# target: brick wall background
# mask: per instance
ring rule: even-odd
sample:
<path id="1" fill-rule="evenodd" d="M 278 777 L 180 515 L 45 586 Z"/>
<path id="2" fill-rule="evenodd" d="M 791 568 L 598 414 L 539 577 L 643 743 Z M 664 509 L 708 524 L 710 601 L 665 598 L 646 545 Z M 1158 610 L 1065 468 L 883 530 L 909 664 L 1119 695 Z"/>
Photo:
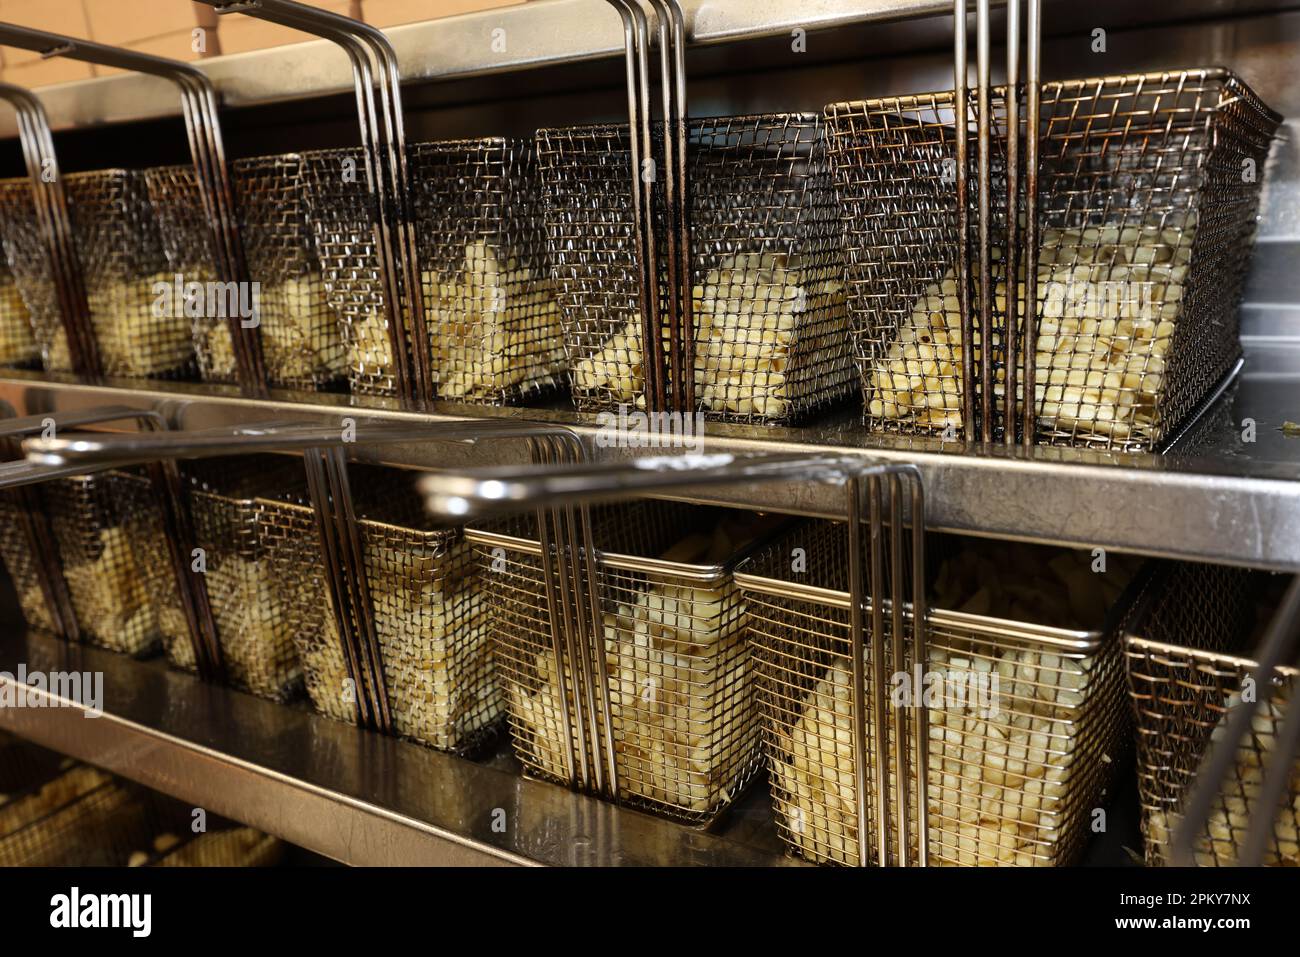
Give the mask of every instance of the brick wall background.
<path id="1" fill-rule="evenodd" d="M 0 0 L 0 21 L 76 36 L 174 59 L 191 60 L 220 53 L 237 53 L 308 40 L 305 34 L 239 14 L 217 17 L 210 7 L 185 0 Z M 301 0 L 312 5 L 383 27 L 512 5 L 524 0 Z M 0 46 L 0 76 L 1 80 L 29 88 L 107 75 L 119 71 L 60 58 L 42 59 L 38 54 Z M 206 28 L 206 50 L 195 51 L 193 30 L 200 26 Z"/>

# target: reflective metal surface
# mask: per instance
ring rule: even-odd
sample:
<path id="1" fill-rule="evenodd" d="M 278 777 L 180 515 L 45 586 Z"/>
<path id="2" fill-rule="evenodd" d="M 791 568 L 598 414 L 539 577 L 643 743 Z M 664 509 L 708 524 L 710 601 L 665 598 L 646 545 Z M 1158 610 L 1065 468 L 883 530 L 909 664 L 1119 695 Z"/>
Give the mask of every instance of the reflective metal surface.
<path id="1" fill-rule="evenodd" d="M 975 455 L 962 443 L 944 443 L 938 438 L 891 438 L 867 435 L 851 407 L 802 429 L 707 423 L 698 453 L 766 452 L 852 454 L 890 461 L 914 461 L 921 469 L 928 493 L 929 525 L 937 529 L 1300 571 L 1300 439 L 1281 432 L 1283 421 L 1300 419 L 1300 351 L 1269 353 L 1267 363 L 1251 353 L 1239 383 L 1165 456 L 1056 448 L 1010 449 L 998 445 Z M 569 425 L 585 439 L 596 462 L 655 455 L 655 449 L 617 447 L 604 420 L 559 408 L 485 409 L 438 402 L 428 415 L 398 411 L 391 400 L 276 391 L 269 402 L 253 402 L 221 387 L 168 383 L 127 391 L 114 385 L 84 386 L 65 376 L 64 383 L 44 382 L 40 374 L 11 371 L 0 377 L 0 395 L 24 414 L 77 409 L 109 403 L 158 408 L 183 428 L 198 429 L 290 418 L 333 423 L 345 417 L 413 422 L 449 419 L 514 420 Z M 763 486 L 684 489 L 672 497 L 824 517 L 839 515 L 842 501 L 833 489 L 809 483 L 770 483 Z M 391 464 L 444 469 L 528 462 L 525 440 L 460 445 L 403 443 L 366 453 L 370 460 Z"/>
<path id="2" fill-rule="evenodd" d="M 80 707 L 0 708 L 0 728 L 245 823 L 332 858 L 356 865 L 490 865 L 494 864 L 756 866 L 789 863 L 770 842 L 764 844 L 741 819 L 736 822 L 737 840 L 675 826 L 543 783 L 523 779 L 511 769 L 474 763 L 199 681 L 164 667 L 37 635 L 15 636 L 11 626 L 0 644 L 0 682 L 10 682 L 19 662 L 32 671 L 74 670 L 104 672 L 104 716 L 88 719 Z"/>

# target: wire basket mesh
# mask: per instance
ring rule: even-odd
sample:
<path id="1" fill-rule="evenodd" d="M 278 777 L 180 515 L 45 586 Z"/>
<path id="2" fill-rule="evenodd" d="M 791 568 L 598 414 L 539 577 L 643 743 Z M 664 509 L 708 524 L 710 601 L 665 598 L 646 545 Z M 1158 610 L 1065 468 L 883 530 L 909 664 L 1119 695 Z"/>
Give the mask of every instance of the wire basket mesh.
<path id="1" fill-rule="evenodd" d="M 1153 867 L 1169 863 L 1171 839 L 1181 817 L 1183 803 L 1209 749 L 1225 736 L 1232 709 L 1238 705 L 1257 662 L 1233 653 L 1248 645 L 1276 606 L 1276 580 L 1265 574 L 1209 565 L 1175 565 L 1126 635 L 1125 650 L 1129 690 L 1136 718 L 1139 793 L 1141 799 L 1147 863 Z M 1282 721 L 1295 696 L 1300 669 L 1283 666 L 1274 678 L 1276 696 L 1264 701 L 1269 689 L 1256 689 L 1261 701 L 1249 735 L 1240 743 L 1235 763 L 1217 794 L 1205 831 L 1194 844 L 1194 861 L 1201 866 L 1233 866 L 1243 848 L 1252 816 L 1269 811 L 1258 806 L 1264 770 L 1275 748 Z M 1270 866 L 1300 866 L 1300 761 L 1295 762 L 1283 803 L 1274 811 L 1272 840 L 1266 849 L 1264 863 Z"/>
<path id="2" fill-rule="evenodd" d="M 1222 70 L 1193 70 L 1043 84 L 1041 95 L 1035 377 L 1036 439 L 1043 443 L 1137 450 L 1157 449 L 1197 408 L 1240 357 L 1237 310 L 1249 261 L 1259 200 L 1259 177 L 1279 120 L 1236 76 Z M 868 425 L 872 430 L 911 433 L 962 428 L 962 334 L 958 297 L 954 94 L 938 93 L 828 105 L 826 111 L 829 151 L 841 203 L 849 305 Z M 975 382 L 975 390 L 1005 394 L 1006 246 L 1004 88 L 991 91 L 993 296 L 990 312 L 993 383 Z M 973 352 L 981 358 L 980 321 L 972 271 Z M 976 250 L 977 190 L 971 185 L 971 248 Z M 1025 279 L 1022 259 L 1015 292 L 1023 325 Z M 973 145 L 969 182 L 978 182 Z M 998 401 L 993 432 L 1004 430 Z"/>
<path id="3" fill-rule="evenodd" d="M 1132 570 L 1113 563 L 1107 574 L 1094 575 L 1080 556 L 1055 550 L 944 539 L 928 617 L 923 685 L 915 687 L 910 607 L 904 612 L 906 673 L 890 680 L 891 708 L 917 702 L 898 698 L 900 683 L 927 709 L 928 753 L 926 821 L 930 863 L 944 865 L 1056 865 L 1070 863 L 1090 834 L 1090 815 L 1105 787 L 1123 732 L 1122 681 L 1118 645 L 1100 621 L 1116 608 Z M 747 601 L 759 707 L 778 832 L 795 854 L 817 863 L 856 864 L 859 858 L 851 644 L 845 525 L 825 522 L 810 525 L 773 545 L 736 576 Z M 870 674 L 877 653 L 893 660 L 891 613 L 885 613 L 886 643 L 868 633 L 864 674 Z M 866 768 L 883 759 L 872 721 L 865 720 Z M 909 860 L 916 860 L 916 801 L 909 802 Z M 889 807 L 897 806 L 897 770 L 891 766 L 886 779 Z M 868 860 L 883 863 L 875 828 L 868 829 Z M 912 776 L 916 774 L 916 744 L 909 729 L 906 744 Z M 877 803 L 873 774 L 865 773 L 870 808 Z M 806 568 L 794 571 L 792 550 L 804 549 Z M 868 715 L 875 706 L 869 681 L 864 694 Z M 891 819 L 890 847 L 898 849 L 897 822 Z M 890 721 L 886 747 L 893 755 L 895 730 Z"/>
<path id="4" fill-rule="evenodd" d="M 347 372 L 347 358 L 336 317 L 329 307 L 307 214 L 301 157 L 295 154 L 237 160 L 230 166 L 242 242 L 251 288 L 235 292 L 238 298 L 218 297 L 204 315 L 193 318 L 193 333 L 200 374 L 205 381 L 236 382 L 237 368 L 229 324 L 222 315 L 257 316 L 269 385 L 286 388 L 323 389 L 342 381 Z M 145 172 L 150 198 L 158 218 L 169 263 L 188 282 L 210 283 L 216 280 L 210 233 L 192 165 L 151 169 Z"/>
<path id="5" fill-rule="evenodd" d="M 534 156 L 526 144 L 499 138 L 412 144 L 408 152 L 424 308 L 436 395 L 447 400 L 484 404 L 518 403 L 559 384 L 566 364 L 556 301 L 545 257 Z M 395 362 L 388 331 L 374 233 L 374 212 L 360 149 L 311 152 L 303 155 L 310 213 L 330 303 L 342 321 L 353 392 L 388 395 L 395 393 Z"/>
<path id="6" fill-rule="evenodd" d="M 692 298 L 695 322 L 694 382 L 698 406 L 708 417 L 747 422 L 797 420 L 850 394 L 853 382 L 835 200 L 826 159 L 821 118 L 811 114 L 772 114 L 689 120 L 688 163 L 692 250 Z M 644 350 L 629 179 L 630 145 L 626 126 L 600 126 L 538 130 L 537 146 L 545 190 L 545 217 L 553 269 L 558 285 L 566 346 L 571 357 L 573 394 L 580 410 L 607 410 L 626 405 L 645 409 Z M 663 209 L 658 210 L 654 227 L 664 276 L 667 256 Z"/>
<path id="7" fill-rule="evenodd" d="M 36 336 L 36 329 L 58 329 L 61 321 L 51 284 L 48 253 L 37 223 L 30 179 L 24 178 L 0 180 L 0 241 L 3 245 L 4 262 L 0 264 L 0 365 L 20 366 L 45 363 L 42 347 Z M 47 294 L 27 299 L 33 290 L 50 289 Z"/>
<path id="8" fill-rule="evenodd" d="M 11 246 L 20 257 L 24 242 L 34 242 L 35 221 L 28 180 L 0 182 L 0 239 L 5 249 L 0 261 L 0 367 L 23 367 L 40 365 L 41 357 L 34 333 L 32 319 L 9 264 L 14 257 Z"/>
<path id="9" fill-rule="evenodd" d="M 0 866 L 103 866 L 119 863 L 147 831 L 147 813 L 137 793 L 99 770 L 83 765 L 72 765 L 49 780 L 0 804 Z"/>
<path id="10" fill-rule="evenodd" d="M 707 824 L 739 796 L 759 768 L 757 716 L 750 691 L 750 657 L 743 630 L 744 603 L 731 578 L 731 568 L 743 555 L 751 530 L 718 520 L 705 509 L 640 501 L 618 509 L 600 510 L 594 521 L 598 576 L 596 587 L 603 618 L 603 657 L 610 701 L 613 752 L 621 800 L 691 824 Z M 479 547 L 491 609 L 496 661 L 516 753 L 529 775 L 566 784 L 571 781 L 570 742 L 565 740 L 565 710 L 570 728 L 581 727 L 575 706 L 572 662 L 563 655 L 563 683 L 552 640 L 552 612 L 536 527 L 525 520 L 511 530 L 469 529 L 466 536 Z M 610 734 L 601 717 L 597 760 L 607 763 Z M 709 533 L 681 534 L 684 528 L 702 528 Z"/>
<path id="11" fill-rule="evenodd" d="M 155 595 L 177 591 L 167 562 L 152 568 L 153 544 L 163 539 L 163 519 L 149 479 L 135 472 L 115 471 L 51 481 L 42 488 L 42 504 L 49 517 L 59 561 L 83 640 L 120 653 L 143 655 L 154 650 L 160 639 Z M 7 494 L 0 503 L 3 528 L 0 532 L 0 552 L 15 584 L 20 607 L 29 624 L 51 632 L 54 628 L 29 542 L 21 530 L 18 499 Z"/>
<path id="12" fill-rule="evenodd" d="M 353 465 L 352 485 L 358 497 L 358 526 L 387 701 L 395 733 L 441 750 L 472 751 L 497 731 L 502 708 L 492 662 L 483 582 L 471 550 L 460 529 L 430 526 L 411 484 L 411 475 L 400 470 Z M 312 509 L 285 504 L 267 509 L 265 535 L 279 581 L 296 583 L 286 608 L 309 694 L 318 712 L 341 721 L 356 722 L 356 695 L 370 691 L 363 679 L 350 675 L 321 571 L 320 546 Z"/>
<path id="13" fill-rule="evenodd" d="M 23 512 L 26 506 L 16 490 L 0 491 L 0 556 L 18 597 L 19 607 L 28 626 L 49 633 L 55 633 L 57 629 L 43 590 L 40 565 L 31 540 L 23 528 Z"/>
<path id="14" fill-rule="evenodd" d="M 282 499 L 303 501 L 307 498 L 301 463 L 289 457 L 246 456 L 190 463 L 181 471 L 187 482 L 195 545 L 201 552 L 202 570 L 229 685 L 272 700 L 288 700 L 298 692 L 302 674 L 295 650 L 291 617 L 286 609 L 288 590 L 300 583 L 280 578 L 271 558 L 267 535 Z M 164 647 L 170 664 L 187 671 L 198 669 L 188 623 L 177 596 L 163 595 L 156 608 Z M 151 562 L 166 568 L 165 542 L 155 541 Z"/>
<path id="15" fill-rule="evenodd" d="M 93 334 L 97 343 L 105 376 L 140 378 L 190 377 L 195 369 L 189 319 L 184 316 L 184 304 L 171 294 L 176 279 L 164 255 L 161 236 L 150 205 L 143 172 L 117 169 L 65 175 L 64 180 L 75 249 L 81 266 Z M 62 372 L 72 371 L 71 359 L 43 244 L 22 242 L 11 250 L 14 277 L 30 310 L 47 369 Z"/>

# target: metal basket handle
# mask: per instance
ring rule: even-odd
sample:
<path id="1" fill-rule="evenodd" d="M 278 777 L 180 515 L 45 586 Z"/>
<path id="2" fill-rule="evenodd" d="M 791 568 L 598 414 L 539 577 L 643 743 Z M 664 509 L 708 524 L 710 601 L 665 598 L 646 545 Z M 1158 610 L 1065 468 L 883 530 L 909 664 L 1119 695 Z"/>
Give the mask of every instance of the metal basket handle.
<path id="1" fill-rule="evenodd" d="M 694 412 L 694 342 L 687 163 L 687 110 L 684 19 L 678 0 L 649 0 L 660 50 L 660 85 L 664 131 L 663 164 L 654 163 L 649 59 L 650 31 L 648 18 L 638 0 L 607 0 L 619 12 L 624 28 L 634 246 L 639 278 L 643 367 L 642 377 L 647 407 L 653 411 Z M 654 232 L 654 184 L 663 179 L 667 235 L 667 323 L 665 327 L 658 284 L 658 253 Z M 645 178 L 647 160 L 656 172 L 648 182 Z M 664 332 L 668 332 L 666 357 L 664 351 Z"/>
<path id="2" fill-rule="evenodd" d="M 29 91 L 11 84 L 0 83 L 0 97 L 12 104 L 17 112 L 20 143 L 32 189 L 32 196 L 37 225 L 46 246 L 50 276 L 58 302 L 63 331 L 66 338 L 73 371 L 79 375 L 94 379 L 102 376 L 102 366 L 97 344 L 91 328 L 88 301 L 79 261 L 73 248 L 70 219 L 47 115 L 39 99 Z"/>
<path id="3" fill-rule="evenodd" d="M 1003 413 L 1004 443 L 1014 446 L 1019 423 L 1025 447 L 1034 445 L 1036 425 L 1037 262 L 1038 258 L 1037 200 L 1041 41 L 1041 0 L 1027 0 L 1027 21 L 1025 161 L 1026 223 L 1022 250 L 1019 224 L 1020 164 L 1020 0 L 1007 0 L 1006 165 L 1006 309 Z M 958 239 L 957 283 L 962 336 L 963 392 L 963 420 L 966 441 L 994 441 L 994 382 L 992 309 L 994 301 L 991 255 L 992 191 L 990 89 L 990 0 L 975 0 L 977 21 L 976 58 L 978 265 L 975 288 L 980 316 L 980 427 L 976 435 L 974 330 L 971 310 L 967 147 L 969 102 L 967 92 L 967 20 L 969 0 L 954 0 L 954 94 Z M 1018 266 L 1022 256 L 1025 267 L 1025 328 L 1023 348 L 1018 351 L 1023 361 L 1023 411 L 1017 415 Z"/>
<path id="4" fill-rule="evenodd" d="M 433 514 L 460 518 L 473 514 L 494 514 L 548 506 L 560 508 L 709 486 L 796 479 L 843 485 L 849 534 L 850 629 L 859 864 L 871 863 L 866 834 L 874 828 L 882 863 L 889 862 L 891 812 L 888 791 L 890 762 L 895 763 L 898 801 L 893 816 L 898 836 L 895 859 L 901 867 L 909 863 L 908 803 L 915 799 L 918 813 L 917 861 L 928 865 L 927 800 L 928 758 L 927 716 L 923 707 L 913 708 L 911 727 L 901 709 L 894 711 L 895 754 L 886 754 L 888 681 L 884 651 L 886 591 L 890 599 L 894 671 L 904 672 L 903 501 L 905 487 L 910 488 L 913 607 L 913 660 L 925 661 L 924 492 L 919 470 L 911 464 L 872 464 L 850 457 L 796 453 L 748 457 L 710 455 L 646 458 L 627 464 L 599 464 L 527 471 L 495 469 L 460 475 L 434 474 L 420 480 L 426 505 Z M 592 682 L 604 691 L 605 728 L 612 728 L 603 663 L 602 618 L 590 521 L 577 530 L 570 528 L 570 572 L 587 587 L 590 621 L 577 614 L 570 630 L 581 654 L 569 656 L 581 666 L 590 714 Z M 879 743 L 872 775 L 873 807 L 868 798 L 866 757 L 867 683 L 871 689 L 873 738 Z M 866 615 L 878 645 L 870 675 L 866 673 Z M 615 800 L 618 794 L 613 740 L 608 738 L 604 746 Z M 908 794 L 909 733 L 916 747 L 914 794 Z M 553 620 L 557 609 L 570 610 L 562 592 L 557 605 L 549 578 L 546 582 Z M 864 512 L 868 523 L 867 559 L 864 566 L 862 531 Z M 884 527 L 891 528 L 889 557 L 885 556 Z M 542 540 L 543 567 L 551 551 L 548 541 Z M 560 689 L 567 738 L 567 705 Z M 592 715 L 592 740 L 601 739 Z M 886 586 L 886 559 L 893 569 Z M 557 658 L 557 674 L 563 677 L 562 659 Z M 583 539 L 580 560 L 577 539 Z"/>
<path id="5" fill-rule="evenodd" d="M 0 43 L 40 53 L 44 57 L 58 56 L 158 76 L 172 81 L 180 89 L 188 139 L 200 193 L 211 229 L 217 272 L 224 282 L 247 283 L 248 275 L 235 209 L 234 194 L 226 161 L 215 93 L 211 82 L 202 71 L 186 63 L 11 24 L 0 24 Z M 245 327 L 238 317 L 228 318 L 241 386 L 246 393 L 260 398 L 267 395 L 266 374 L 257 327 Z"/>
<path id="6" fill-rule="evenodd" d="M 374 204 L 376 247 L 379 251 L 380 282 L 384 290 L 384 310 L 394 356 L 396 393 L 418 408 L 433 396 L 433 373 L 421 285 L 413 203 L 410 191 L 398 63 L 395 51 L 384 33 L 373 26 L 291 0 L 199 0 L 224 15 L 237 12 L 328 39 L 346 52 L 351 62 L 366 173 Z"/>

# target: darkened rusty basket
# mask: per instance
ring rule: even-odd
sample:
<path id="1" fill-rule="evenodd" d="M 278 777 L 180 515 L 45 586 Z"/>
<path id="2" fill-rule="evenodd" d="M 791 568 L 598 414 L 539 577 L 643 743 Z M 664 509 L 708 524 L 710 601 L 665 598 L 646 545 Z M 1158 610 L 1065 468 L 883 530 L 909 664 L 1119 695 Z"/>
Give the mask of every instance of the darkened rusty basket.
<path id="1" fill-rule="evenodd" d="M 82 271 L 92 328 L 105 376 L 133 378 L 170 378 L 191 376 L 195 366 L 189 320 L 171 292 L 176 278 L 164 255 L 161 236 L 149 202 L 143 172 L 114 169 L 65 175 L 64 182 L 72 228 L 73 244 Z M 36 337 L 49 371 L 71 372 L 71 361 L 55 290 L 49 274 L 46 246 L 28 237 L 8 250 L 15 280 L 30 311 Z M 0 198 L 6 205 L 16 201 L 13 190 Z"/>
<path id="2" fill-rule="evenodd" d="M 161 638 L 155 604 L 160 593 L 176 598 L 176 586 L 166 554 L 154 555 L 163 537 L 163 518 L 149 478 L 135 472 L 115 471 L 52 481 L 41 488 L 41 503 L 50 520 L 58 560 L 83 639 L 112 651 L 140 655 L 154 650 Z M 45 630 L 54 629 L 29 541 L 21 529 L 19 509 L 23 507 L 13 493 L 0 494 L 0 551 L 15 586 L 21 607 L 29 625 Z"/>
<path id="3" fill-rule="evenodd" d="M 1134 450 L 1159 449 L 1202 404 L 1239 358 L 1238 308 L 1253 242 L 1263 166 L 1279 119 L 1233 73 L 1207 69 L 1047 83 L 1042 87 L 1039 129 L 1036 389 L 1037 442 Z M 829 105 L 825 110 L 829 147 L 842 213 L 849 305 L 869 429 L 908 433 L 962 429 L 962 334 L 957 292 L 958 222 L 956 196 L 954 95 L 951 91 Z M 1006 365 L 1006 205 L 1004 88 L 991 95 L 993 131 L 991 235 L 993 244 L 992 383 L 975 382 L 976 395 L 993 390 L 994 432 L 1000 432 Z M 976 250 L 975 98 L 970 93 L 971 248 Z M 978 302 L 972 267 L 973 350 L 980 357 Z M 1016 287 L 1024 324 L 1024 257 Z"/>
<path id="4" fill-rule="evenodd" d="M 261 867 L 277 865 L 283 856 L 286 845 L 277 838 L 155 792 L 149 792 L 145 797 L 148 826 L 144 839 L 124 857 L 113 863 L 133 867 Z"/>
<path id="5" fill-rule="evenodd" d="M 237 160 L 230 167 L 250 288 L 211 300 L 216 307 L 191 320 L 200 373 L 205 381 L 236 382 L 236 362 L 228 323 L 222 315 L 256 313 L 269 385 L 286 388 L 321 389 L 342 382 L 348 365 L 337 318 L 327 304 L 325 287 L 307 214 L 301 157 L 293 154 Z M 192 165 L 146 170 L 150 198 L 159 220 L 169 263 L 184 280 L 207 284 L 217 279 L 211 251 L 211 236 Z"/>
<path id="6" fill-rule="evenodd" d="M 148 810 L 140 792 L 87 765 L 69 765 L 60 772 L 0 802 L 0 866 L 106 866 L 122 863 L 132 847 L 147 837 Z"/>
<path id="7" fill-rule="evenodd" d="M 496 732 L 503 709 L 493 668 L 483 578 L 461 529 L 432 525 L 412 486 L 413 473 L 353 464 L 351 484 L 356 493 L 359 531 L 388 707 L 396 734 L 442 750 L 470 752 Z M 340 721 L 356 722 L 356 695 L 369 689 L 349 673 L 322 571 L 319 535 L 313 510 L 305 505 L 278 504 L 264 511 L 263 531 L 310 697 L 319 712 Z"/>
<path id="8" fill-rule="evenodd" d="M 1182 564 L 1166 568 L 1157 588 L 1145 597 L 1124 639 L 1129 691 L 1136 719 L 1138 780 L 1148 865 L 1169 864 L 1171 839 L 1182 816 L 1184 802 L 1210 748 L 1224 737 L 1231 712 L 1238 704 L 1257 663 L 1244 655 L 1276 607 L 1279 577 L 1220 566 Z M 1252 818 L 1258 814 L 1273 814 L 1272 838 L 1265 850 L 1264 863 L 1271 866 L 1300 866 L 1300 761 L 1295 762 L 1283 800 L 1272 811 L 1259 805 L 1265 766 L 1277 746 L 1282 722 L 1295 700 L 1300 669 L 1285 665 L 1273 678 L 1277 696 L 1265 702 L 1268 689 L 1256 689 L 1261 703 L 1250 732 L 1239 745 L 1236 761 L 1216 796 L 1204 832 L 1194 843 L 1194 861 L 1201 866 L 1233 866 L 1243 848 Z"/>
<path id="9" fill-rule="evenodd" d="M 427 329 L 413 332 L 428 338 L 435 395 L 451 401 L 487 404 L 515 404 L 559 384 L 566 364 L 557 306 L 545 256 L 534 157 L 529 145 L 501 138 L 411 144 L 407 157 L 421 275 L 421 293 Z M 395 364 L 384 312 L 385 299 L 375 241 L 375 201 L 369 192 L 361 150 L 347 149 L 303 153 L 309 210 L 330 303 L 342 321 L 353 392 L 388 395 L 395 393 Z"/>
<path id="10" fill-rule="evenodd" d="M 612 747 L 621 801 L 694 825 L 708 824 L 734 802 L 759 770 L 758 725 L 750 685 L 752 667 L 742 625 L 744 603 L 732 580 L 732 569 L 753 547 L 734 542 L 718 560 L 674 558 L 693 529 L 706 545 L 719 515 L 698 507 L 645 501 L 594 513 L 597 579 L 585 586 L 596 589 L 603 616 L 603 657 L 611 711 L 612 742 L 601 717 L 599 739 L 588 748 L 593 760 L 608 764 Z M 570 785 L 579 774 L 570 764 L 571 749 L 582 750 L 576 737 L 585 734 L 571 660 L 564 654 L 562 669 L 554 651 L 552 624 L 561 614 L 561 600 L 551 593 L 535 522 L 524 520 L 504 526 L 466 529 L 482 558 L 485 590 L 489 598 L 496 665 L 517 755 L 531 776 Z"/>
<path id="11" fill-rule="evenodd" d="M 1111 568 L 1112 582 L 1091 574 L 1086 561 L 1063 550 L 940 538 L 938 573 L 927 621 L 925 675 L 944 674 L 937 706 L 925 699 L 928 745 L 926 824 L 930 864 L 1048 866 L 1071 863 L 1090 835 L 1091 819 L 1123 744 L 1124 715 L 1118 625 L 1129 602 L 1130 569 Z M 762 728 L 778 831 L 794 853 L 817 863 L 859 863 L 857 800 L 846 526 L 823 521 L 800 528 L 737 571 L 736 580 L 746 599 Z M 1059 581 L 1017 582 L 1000 598 L 972 587 L 1008 574 L 1014 548 L 1023 548 L 1045 570 L 1060 562 Z M 1096 601 L 1079 598 L 1056 608 L 1015 609 L 1008 596 L 1035 604 L 1052 588 L 1064 594 L 1069 581 L 1080 597 L 1096 586 Z M 886 640 L 867 634 L 865 674 L 881 651 L 892 660 L 892 612 L 885 611 Z M 864 721 L 867 769 L 883 759 L 873 723 Z M 911 605 L 904 611 L 906 678 L 913 680 Z M 897 771 L 890 766 L 886 780 L 890 807 L 897 808 Z M 875 827 L 870 827 L 868 860 L 883 863 Z M 918 834 L 915 800 L 908 807 L 910 841 Z M 868 770 L 868 807 L 876 806 L 874 770 Z M 916 745 L 909 727 L 906 745 L 915 776 Z M 868 715 L 874 707 L 870 683 L 863 693 Z M 804 563 L 792 563 L 793 549 L 803 549 Z M 898 844 L 896 820 L 891 822 L 891 847 Z M 895 750 L 892 722 L 885 747 Z M 891 708 L 898 688 L 890 681 Z"/>
<path id="12" fill-rule="evenodd" d="M 835 200 L 826 159 L 821 118 L 811 113 L 690 119 L 688 146 L 696 403 L 708 417 L 728 420 L 779 422 L 800 419 L 851 394 L 853 386 Z M 537 146 L 545 193 L 547 237 L 559 291 L 566 346 L 571 357 L 573 393 L 580 410 L 614 410 L 621 406 L 645 408 L 639 274 L 634 249 L 629 137 L 625 124 L 538 130 Z M 661 210 L 655 225 L 664 294 L 668 245 Z"/>

